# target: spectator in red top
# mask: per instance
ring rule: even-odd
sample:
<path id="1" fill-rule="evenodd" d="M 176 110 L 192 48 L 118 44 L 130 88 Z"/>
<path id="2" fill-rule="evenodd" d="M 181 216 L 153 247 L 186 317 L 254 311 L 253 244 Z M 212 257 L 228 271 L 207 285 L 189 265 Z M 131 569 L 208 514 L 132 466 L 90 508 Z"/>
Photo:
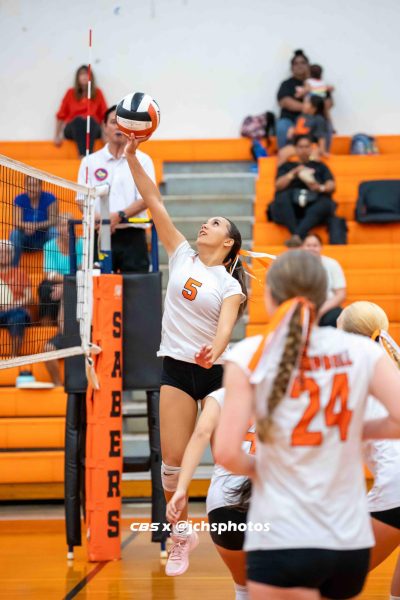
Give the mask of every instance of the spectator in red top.
<path id="1" fill-rule="evenodd" d="M 75 84 L 73 88 L 68 89 L 62 101 L 56 116 L 56 128 L 54 142 L 57 147 L 61 146 L 63 137 L 74 140 L 78 146 L 79 154 L 82 158 L 86 153 L 86 131 L 88 76 L 88 67 L 84 65 L 77 70 L 75 77 Z M 102 91 L 96 87 L 94 75 L 92 70 L 91 77 L 91 90 L 90 113 L 91 118 L 90 129 L 90 153 L 93 153 L 94 140 L 101 137 L 101 126 L 107 107 Z"/>

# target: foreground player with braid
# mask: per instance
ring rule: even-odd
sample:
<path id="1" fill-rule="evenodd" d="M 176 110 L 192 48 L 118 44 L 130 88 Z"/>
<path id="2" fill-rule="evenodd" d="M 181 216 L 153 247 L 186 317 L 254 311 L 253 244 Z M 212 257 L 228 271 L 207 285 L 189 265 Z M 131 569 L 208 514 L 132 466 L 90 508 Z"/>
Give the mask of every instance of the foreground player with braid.
<path id="1" fill-rule="evenodd" d="M 215 441 L 215 459 L 233 473 L 245 475 L 254 479 L 248 519 L 254 524 L 270 522 L 270 531 L 249 529 L 246 538 L 248 589 L 252 599 L 290 600 L 345 599 L 354 598 L 362 589 L 369 568 L 370 550 L 374 541 L 367 505 L 362 455 L 362 437 L 380 438 L 400 437 L 400 375 L 380 347 L 369 339 L 330 328 L 318 328 L 312 319 L 326 298 L 326 276 L 320 261 L 308 252 L 297 250 L 282 254 L 267 273 L 266 304 L 273 317 L 265 335 L 246 339 L 235 347 L 229 357 L 225 377 L 226 397 Z M 388 414 L 384 418 L 363 424 L 368 394 L 372 394 L 386 407 Z M 241 446 L 249 420 L 255 415 L 257 446 L 255 458 L 243 452 Z"/>

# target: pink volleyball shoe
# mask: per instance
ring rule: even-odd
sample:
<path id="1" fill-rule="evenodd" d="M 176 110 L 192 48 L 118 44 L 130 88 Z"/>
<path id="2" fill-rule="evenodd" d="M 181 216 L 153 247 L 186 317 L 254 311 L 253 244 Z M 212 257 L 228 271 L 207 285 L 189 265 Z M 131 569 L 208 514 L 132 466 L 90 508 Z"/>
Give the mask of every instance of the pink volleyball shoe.
<path id="1" fill-rule="evenodd" d="M 199 542 L 197 531 L 193 531 L 188 535 L 181 535 L 177 533 L 173 533 L 171 536 L 174 542 L 172 547 L 166 564 L 165 570 L 166 576 L 179 576 L 186 572 L 189 566 L 189 553 L 196 548 Z"/>

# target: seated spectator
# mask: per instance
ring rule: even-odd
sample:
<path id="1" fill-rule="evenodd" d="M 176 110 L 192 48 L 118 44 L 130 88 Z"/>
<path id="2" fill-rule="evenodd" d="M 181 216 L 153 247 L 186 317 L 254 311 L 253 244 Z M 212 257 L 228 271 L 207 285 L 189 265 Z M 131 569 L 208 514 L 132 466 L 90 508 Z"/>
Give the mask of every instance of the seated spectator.
<path id="1" fill-rule="evenodd" d="M 62 293 L 63 276 L 70 273 L 69 235 L 68 222 L 74 219 L 73 215 L 66 213 L 60 215 L 58 223 L 58 236 L 45 243 L 43 250 L 44 252 L 44 271 L 46 275 L 45 279 L 41 282 L 38 289 L 39 301 L 39 317 L 42 322 L 48 322 L 53 323 L 57 321 L 60 305 L 60 300 Z M 82 263 L 83 247 L 83 242 L 82 238 L 77 238 L 76 243 L 76 257 L 77 267 L 80 268 Z"/>
<path id="2" fill-rule="evenodd" d="M 54 144 L 58 147 L 62 145 L 63 138 L 74 140 L 77 145 L 80 158 L 86 155 L 86 122 L 88 106 L 87 92 L 88 88 L 88 67 L 84 65 L 77 70 L 75 77 L 75 83 L 73 88 L 68 89 L 64 96 L 56 116 L 56 129 L 55 133 Z M 92 153 L 95 139 L 101 138 L 101 126 L 107 107 L 102 91 L 96 87 L 95 78 L 92 70 L 91 75 L 90 128 L 90 137 L 89 152 Z"/>
<path id="3" fill-rule="evenodd" d="M 0 326 L 7 328 L 11 337 L 11 352 L 14 357 L 20 355 L 26 326 L 31 322 L 30 314 L 27 308 L 32 302 L 31 284 L 29 278 L 21 268 L 13 266 L 14 258 L 14 248 L 12 243 L 7 240 L 0 240 Z M 4 348 L 1 353 L 4 355 Z"/>
<path id="4" fill-rule="evenodd" d="M 341 304 L 346 300 L 346 279 L 340 264 L 334 259 L 322 255 L 322 241 L 318 234 L 310 233 L 304 240 L 302 248 L 309 251 L 319 257 L 326 272 L 328 281 L 327 298 L 321 307 L 318 314 L 320 326 L 327 326 L 336 327 L 337 320 L 342 310 Z"/>
<path id="5" fill-rule="evenodd" d="M 296 138 L 294 142 L 294 147 L 297 160 L 294 162 L 288 161 L 279 166 L 277 174 L 274 201 L 269 205 L 267 213 L 270 220 L 278 224 L 285 225 L 293 236 L 285 243 L 289 246 L 299 246 L 310 230 L 318 225 L 327 224 L 330 218 L 334 213 L 336 205 L 331 196 L 335 189 L 334 177 L 328 167 L 322 162 L 311 160 L 312 148 L 312 142 L 308 136 L 303 135 Z"/>
<path id="6" fill-rule="evenodd" d="M 57 206 L 56 197 L 51 193 L 42 191 L 42 181 L 31 176 L 25 176 L 25 186 L 26 192 L 17 196 L 14 200 L 13 221 L 16 228 L 10 233 L 10 240 L 14 247 L 14 266 L 18 266 L 22 251 L 33 251 L 42 249 L 46 241 L 52 238 L 56 233 L 55 227 L 57 216 Z"/>
<path id="7" fill-rule="evenodd" d="M 318 144 L 314 157 L 327 156 L 327 148 L 329 141 L 328 121 L 325 117 L 325 110 L 324 101 L 321 97 L 308 95 L 304 98 L 302 113 L 297 119 L 295 126 L 288 130 L 288 141 L 286 146 L 279 151 L 279 162 L 282 163 L 289 159 L 295 152 L 293 144 L 293 139 L 300 135 L 308 135 L 314 144 Z"/>
<path id="8" fill-rule="evenodd" d="M 309 60 L 302 50 L 296 50 L 291 60 L 291 65 L 292 77 L 282 82 L 278 91 L 277 97 L 281 111 L 280 117 L 277 121 L 276 132 L 277 130 L 277 139 L 278 149 L 282 148 L 287 144 L 288 130 L 295 125 L 297 118 L 301 113 L 303 108 L 302 100 L 297 97 L 297 89 L 303 87 L 305 81 L 309 76 Z"/>

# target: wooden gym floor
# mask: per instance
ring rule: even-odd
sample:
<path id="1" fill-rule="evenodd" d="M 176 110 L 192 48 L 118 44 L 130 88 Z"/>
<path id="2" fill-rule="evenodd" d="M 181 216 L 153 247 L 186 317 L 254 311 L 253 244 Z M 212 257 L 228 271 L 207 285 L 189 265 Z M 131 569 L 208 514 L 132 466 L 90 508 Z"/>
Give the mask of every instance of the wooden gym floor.
<path id="1" fill-rule="evenodd" d="M 138 517 L 138 509 L 134 507 L 127 518 L 125 506 L 122 534 L 123 545 L 122 560 L 104 563 L 87 563 L 85 547 L 76 548 L 74 561 L 67 562 L 64 526 L 61 507 L 7 507 L 2 506 L 0 512 L 0 598 L 33 600 L 111 599 L 162 600 L 230 600 L 234 598 L 232 581 L 224 565 L 215 550 L 208 534 L 200 532 L 200 544 L 193 554 L 188 572 L 179 578 L 166 578 L 159 556 L 159 545 L 150 543 L 150 533 L 132 533 L 128 525 Z M 388 600 L 390 580 L 396 561 L 396 552 L 370 575 L 360 600 Z M 196 513 L 201 515 L 205 505 L 198 505 Z M 146 516 L 142 508 L 141 516 Z"/>

